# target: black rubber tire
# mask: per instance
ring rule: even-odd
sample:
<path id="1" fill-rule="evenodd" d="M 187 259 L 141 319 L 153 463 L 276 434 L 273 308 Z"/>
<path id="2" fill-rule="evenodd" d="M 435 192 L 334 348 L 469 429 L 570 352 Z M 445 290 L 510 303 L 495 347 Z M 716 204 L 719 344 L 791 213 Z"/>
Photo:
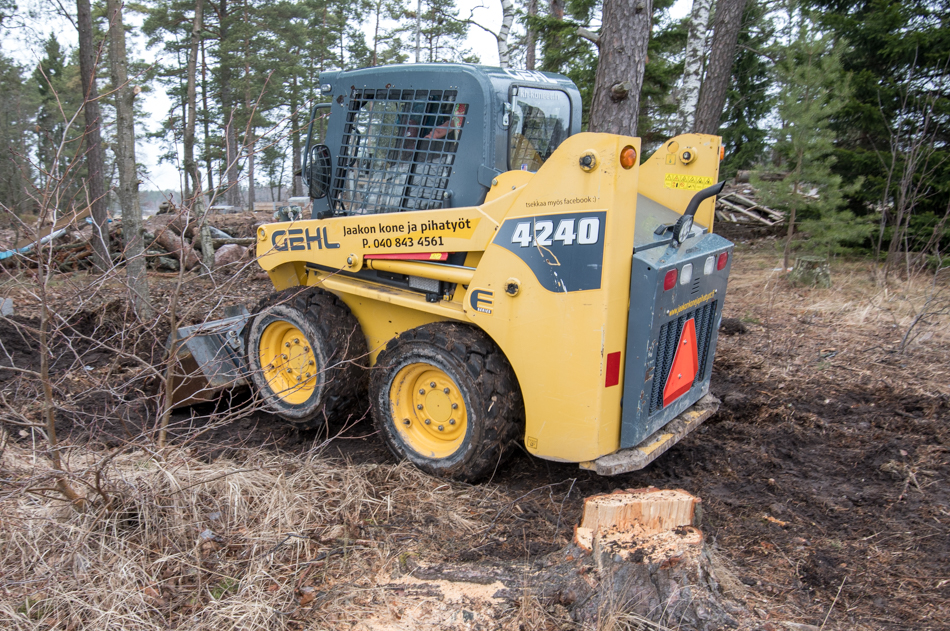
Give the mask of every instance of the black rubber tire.
<path id="1" fill-rule="evenodd" d="M 524 407 L 519 385 L 510 364 L 500 349 L 486 333 L 469 325 L 447 322 L 439 322 L 412 329 L 391 340 L 380 354 L 371 377 L 370 389 L 375 426 L 389 448 L 398 459 L 407 459 L 422 470 L 437 476 L 472 482 L 493 473 L 509 453 L 514 441 L 522 438 L 524 429 Z M 402 368 L 413 363 L 429 363 L 452 377 L 464 397 L 469 417 L 465 436 L 457 451 L 444 458 L 431 458 L 416 452 L 403 440 L 396 428 L 390 395 L 391 384 Z"/>
<path id="2" fill-rule="evenodd" d="M 304 428 L 317 427 L 360 404 L 364 407 L 367 382 L 366 366 L 368 359 L 366 342 L 358 321 L 345 304 L 336 296 L 318 288 L 295 287 L 269 295 L 258 304 L 245 331 L 246 360 L 253 386 L 262 397 L 267 408 L 286 420 Z M 316 357 L 317 385 L 309 398 L 301 404 L 291 404 L 275 394 L 264 377 L 259 355 L 259 341 L 265 327 L 276 320 L 286 320 L 303 332 Z"/>

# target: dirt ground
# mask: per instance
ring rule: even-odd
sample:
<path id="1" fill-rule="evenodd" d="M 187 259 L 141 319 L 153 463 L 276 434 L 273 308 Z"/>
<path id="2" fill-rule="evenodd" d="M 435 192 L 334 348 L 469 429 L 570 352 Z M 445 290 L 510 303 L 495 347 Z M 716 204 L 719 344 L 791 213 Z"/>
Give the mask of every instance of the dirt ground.
<path id="1" fill-rule="evenodd" d="M 402 532 L 394 550 L 412 543 L 412 554 L 431 563 L 530 563 L 563 546 L 580 517 L 583 497 L 620 488 L 681 488 L 702 498 L 704 532 L 725 576 L 729 594 L 750 612 L 741 627 L 774 631 L 811 625 L 816 629 L 950 629 L 950 322 L 936 317 L 917 323 L 905 352 L 899 352 L 901 341 L 928 292 L 927 280 L 876 282 L 872 267 L 863 261 L 836 261 L 832 267 L 834 287 L 827 290 L 788 287 L 775 268 L 780 260 L 773 238 L 760 234 L 738 235 L 711 391 L 723 401 L 718 414 L 643 471 L 610 478 L 518 453 L 488 481 L 475 487 L 408 476 L 430 492 L 423 507 L 444 487 L 456 497 L 478 497 L 480 509 L 452 519 L 405 510 L 400 519 L 360 522 L 366 531 Z M 159 325 L 127 338 L 141 361 L 108 353 L 95 340 L 122 338 L 125 314 L 119 282 L 83 299 L 94 279 L 79 275 L 56 277 L 51 300 L 68 335 L 53 342 L 51 371 L 59 376 L 59 438 L 104 457 L 153 435 L 157 412 L 147 398 L 154 394 L 160 376 L 141 365 L 159 357 L 168 328 Z M 249 396 L 238 393 L 228 403 L 176 412 L 171 419 L 172 438 L 200 463 L 246 462 L 248 457 L 311 458 L 316 445 L 322 462 L 345 477 L 355 471 L 400 471 L 359 409 L 349 421 L 337 419 L 323 431 L 300 432 L 250 405 Z M 187 279 L 180 299 L 188 324 L 268 292 L 269 282 L 250 266 L 233 278 Z M 39 370 L 35 341 L 22 327 L 38 325 L 38 310 L 23 274 L 0 283 L 0 297 L 14 297 L 18 315 L 0 322 L 0 365 Z M 39 390 L 14 372 L 0 370 L 0 386 L 10 440 L 19 449 L 27 449 L 35 437 L 14 422 L 37 415 Z M 342 557 L 323 561 L 324 583 L 310 581 L 318 597 L 306 601 L 298 582 L 297 605 L 314 610 L 296 619 L 302 627 L 352 628 L 322 616 L 326 583 L 353 571 Z M 496 603 L 497 615 L 481 628 L 510 628 L 571 628 L 556 609 L 541 607 L 534 627 Z M 160 310 L 168 304 L 176 277 L 155 275 L 151 282 Z M 22 603 L 24 592 L 12 578 L 0 578 L 0 598 Z M 116 385 L 109 394 L 93 387 L 106 377 Z M 3 460 L 0 475 L 11 481 L 11 465 Z M 25 624 L 16 628 L 71 628 Z M 8 503 L 15 494 L 5 491 L 0 499 Z"/>

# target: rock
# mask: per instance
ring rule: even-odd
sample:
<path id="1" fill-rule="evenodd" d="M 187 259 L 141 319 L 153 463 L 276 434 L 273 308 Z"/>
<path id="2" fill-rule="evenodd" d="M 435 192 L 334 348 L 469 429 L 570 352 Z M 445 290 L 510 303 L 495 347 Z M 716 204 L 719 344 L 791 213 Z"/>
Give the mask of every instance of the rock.
<path id="1" fill-rule="evenodd" d="M 737 318 L 722 318 L 720 326 L 720 332 L 722 335 L 729 336 L 747 333 L 747 329 L 743 323 Z"/>
<path id="2" fill-rule="evenodd" d="M 214 257 L 214 268 L 219 269 L 227 265 L 231 265 L 240 262 L 245 256 L 247 252 L 247 248 L 233 244 L 229 244 L 223 246 L 216 251 Z"/>
<path id="3" fill-rule="evenodd" d="M 10 298 L 4 298 L 0 300 L 0 316 L 6 317 L 14 315 L 14 309 L 13 300 Z"/>
<path id="4" fill-rule="evenodd" d="M 178 271 L 180 266 L 178 260 L 170 256 L 161 256 L 157 258 L 157 267 L 162 269 L 166 269 L 172 271 Z"/>

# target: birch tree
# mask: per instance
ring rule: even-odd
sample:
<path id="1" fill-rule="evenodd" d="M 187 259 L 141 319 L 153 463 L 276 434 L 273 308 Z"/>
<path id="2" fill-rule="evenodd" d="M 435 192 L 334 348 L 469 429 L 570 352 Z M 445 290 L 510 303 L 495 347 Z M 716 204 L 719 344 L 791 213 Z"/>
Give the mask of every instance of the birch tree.
<path id="1" fill-rule="evenodd" d="M 115 97 L 116 121 L 116 138 L 114 150 L 119 178 L 118 195 L 122 211 L 122 229 L 128 284 L 133 296 L 133 302 L 137 316 L 144 321 L 150 319 L 153 313 L 150 301 L 142 232 L 142 213 L 139 200 L 138 179 L 136 171 L 133 99 L 138 90 L 130 90 L 127 72 L 127 58 L 125 42 L 125 33 L 122 15 L 122 0 L 107 0 L 107 9 L 109 21 L 109 56 L 111 75 Z"/>
<path id="2" fill-rule="evenodd" d="M 506 69 L 510 64 L 509 47 L 508 43 L 509 35 L 515 16 L 515 8 L 512 0 L 501 0 L 502 12 L 503 17 L 501 26 L 496 36 L 497 46 L 499 58 L 499 66 Z"/>
<path id="3" fill-rule="evenodd" d="M 703 76 L 705 51 L 708 43 L 710 31 L 709 26 L 710 15 L 713 5 L 713 0 L 693 0 L 687 42 L 684 59 L 684 69 L 681 88 L 679 93 L 677 117 L 675 127 L 679 133 L 692 132 Z"/>

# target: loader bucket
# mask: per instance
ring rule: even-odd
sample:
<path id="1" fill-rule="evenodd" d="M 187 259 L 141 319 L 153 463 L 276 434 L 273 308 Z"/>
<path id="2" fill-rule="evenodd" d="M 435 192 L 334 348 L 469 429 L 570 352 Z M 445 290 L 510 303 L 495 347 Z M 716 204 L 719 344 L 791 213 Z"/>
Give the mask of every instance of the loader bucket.
<path id="1" fill-rule="evenodd" d="M 177 332 L 177 350 L 169 385 L 171 405 L 173 409 L 215 400 L 223 391 L 247 385 L 243 330 L 250 316 L 246 308 L 240 307 L 237 315 L 197 325 L 179 328 Z M 173 343 L 171 334 L 166 342 L 169 349 Z"/>

